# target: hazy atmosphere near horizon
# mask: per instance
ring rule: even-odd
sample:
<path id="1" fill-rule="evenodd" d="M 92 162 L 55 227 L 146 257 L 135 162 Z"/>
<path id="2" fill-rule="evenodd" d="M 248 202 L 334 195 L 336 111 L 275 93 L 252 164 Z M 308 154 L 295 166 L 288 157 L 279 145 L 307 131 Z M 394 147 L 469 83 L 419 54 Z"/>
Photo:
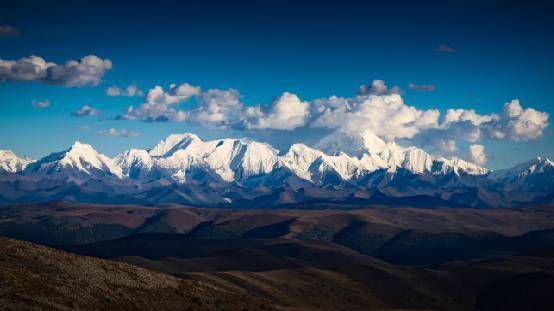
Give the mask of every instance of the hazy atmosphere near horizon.
<path id="1" fill-rule="evenodd" d="M 99 0 L 49 1 L 0 1 L 0 310 L 205 310 L 356 311 L 361 310 L 554 311 L 554 141 L 554 1 L 400 1 L 213 0 L 107 1 Z"/>
<path id="2" fill-rule="evenodd" d="M 112 157 L 131 147 L 149 149 L 169 134 L 192 132 L 204 139 L 246 137 L 269 143 L 284 153 L 292 143 L 315 144 L 321 137 L 334 131 L 370 131 L 385 140 L 405 146 L 417 146 L 436 156 L 457 156 L 492 169 L 509 167 L 537 156 L 554 156 L 554 134 L 549 126 L 554 79 L 553 8 L 548 2 L 460 1 L 366 3 L 349 1 L 331 2 L 264 1 L 218 2 L 161 1 L 157 4 L 139 1 L 132 4 L 97 1 L 62 2 L 19 1 L 6 4 L 0 12 L 0 98 L 1 148 L 36 158 L 67 148 L 76 140 L 93 145 L 100 152 Z M 357 96 L 382 96 L 387 101 L 364 104 Z"/>

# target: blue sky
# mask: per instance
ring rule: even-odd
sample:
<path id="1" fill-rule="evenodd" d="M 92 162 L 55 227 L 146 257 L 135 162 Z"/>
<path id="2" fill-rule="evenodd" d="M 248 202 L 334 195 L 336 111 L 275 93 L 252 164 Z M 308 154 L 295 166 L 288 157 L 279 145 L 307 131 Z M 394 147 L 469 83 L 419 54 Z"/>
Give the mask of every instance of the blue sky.
<path id="1" fill-rule="evenodd" d="M 206 127 L 200 122 L 171 122 L 115 121 L 114 117 L 121 114 L 130 105 L 138 106 L 145 100 L 140 97 L 109 97 L 105 90 L 112 85 L 123 87 L 134 83 L 145 92 L 157 85 L 167 88 L 171 83 L 199 86 L 204 90 L 233 88 L 238 90 L 245 105 L 268 105 L 285 91 L 296 94 L 303 101 L 332 96 L 354 97 L 359 86 L 381 78 L 390 87 L 396 85 L 401 88 L 405 104 L 422 110 L 439 109 L 442 117 L 449 108 L 475 109 L 481 115 L 501 112 L 505 103 L 518 98 L 522 106 L 552 115 L 554 88 L 554 23 L 551 18 L 554 8 L 551 4 L 529 1 L 519 3 L 451 1 L 422 2 L 392 1 L 386 4 L 345 1 L 334 3 L 276 1 L 204 1 L 197 3 L 174 1 L 123 3 L 96 1 L 80 1 L 48 3 L 27 1 L 5 4 L 0 14 L 0 26 L 12 26 L 18 33 L 0 35 L 0 59 L 15 60 L 34 55 L 58 64 L 88 55 L 110 60 L 114 66 L 101 76 L 101 84 L 74 87 L 37 81 L 24 82 L 11 80 L 0 82 L 0 148 L 36 157 L 67 148 L 75 139 L 90 143 L 100 151 L 112 156 L 130 147 L 148 148 L 171 133 L 193 131 L 203 137 L 248 136 L 273 142 L 283 149 L 293 140 L 309 139 L 312 129 L 276 130 L 252 130 Z M 470 144 L 483 144 L 487 153 L 487 168 L 505 167 L 538 155 L 554 157 L 554 136 L 551 127 L 546 127 L 538 137 L 530 139 L 492 139 L 485 137 L 473 142 L 459 140 L 453 154 L 464 157 Z M 140 133 L 137 137 L 101 136 L 97 133 L 110 128 Z M 86 103 L 101 112 L 96 116 L 76 117 L 70 115 Z M 436 86 L 433 92 L 409 90 L 410 83 Z M 185 110 L 197 103 L 194 99 L 177 104 L 176 108 Z M 32 100 L 49 100 L 48 108 L 33 107 Z M 452 52 L 437 52 L 440 45 L 452 47 Z"/>

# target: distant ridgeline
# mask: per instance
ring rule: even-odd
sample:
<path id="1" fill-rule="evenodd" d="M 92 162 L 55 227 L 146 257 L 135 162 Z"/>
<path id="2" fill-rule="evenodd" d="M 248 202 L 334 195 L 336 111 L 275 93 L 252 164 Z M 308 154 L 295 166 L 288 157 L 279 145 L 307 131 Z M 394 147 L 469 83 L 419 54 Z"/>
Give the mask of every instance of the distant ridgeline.
<path id="1" fill-rule="evenodd" d="M 97 152 L 92 146 L 76 142 L 67 150 L 51 154 L 37 161 L 25 157 L 21 158 L 10 151 L 0 151 L 0 204 L 33 203 L 57 200 L 113 204 L 147 204 L 176 203 L 200 206 L 226 206 L 250 208 L 294 207 L 301 208 L 354 208 L 378 205 L 428 207 L 446 206 L 455 207 L 507 207 L 528 205 L 549 204 L 554 201 L 554 163 L 548 159 L 536 158 L 510 169 L 491 171 L 455 157 L 450 158 L 434 157 L 417 147 L 402 147 L 393 143 L 387 143 L 371 133 L 365 132 L 354 136 L 335 132 L 312 147 L 294 143 L 287 152 L 282 154 L 270 145 L 246 139 L 224 139 L 205 141 L 191 133 L 171 135 L 149 150 L 131 149 L 112 159 Z"/>

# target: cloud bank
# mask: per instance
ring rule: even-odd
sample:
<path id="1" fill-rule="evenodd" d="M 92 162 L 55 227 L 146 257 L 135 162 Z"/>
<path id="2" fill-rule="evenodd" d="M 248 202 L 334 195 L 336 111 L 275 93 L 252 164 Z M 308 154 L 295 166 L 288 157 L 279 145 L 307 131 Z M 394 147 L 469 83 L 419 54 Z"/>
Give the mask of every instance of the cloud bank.
<path id="1" fill-rule="evenodd" d="M 176 109 L 173 106 L 188 100 L 193 96 L 198 96 L 201 92 L 199 87 L 192 86 L 187 83 L 179 85 L 171 84 L 166 92 L 161 86 L 156 86 L 148 91 L 144 103 L 143 103 L 137 107 L 133 106 L 129 106 L 123 114 L 116 117 L 116 119 L 123 120 L 140 120 L 152 122 L 180 121 L 184 121 L 187 115 L 185 111 Z"/>
<path id="2" fill-rule="evenodd" d="M 56 85 L 62 85 L 68 87 L 96 86 L 101 82 L 103 75 L 112 68 L 112 62 L 108 59 L 102 59 L 94 55 L 89 55 L 77 60 L 70 60 L 62 64 L 57 64 L 52 62 L 48 62 L 41 57 L 35 56 L 31 56 L 15 60 L 8 60 L 0 59 L 0 83 L 8 81 L 33 81 Z"/>
<path id="3" fill-rule="evenodd" d="M 267 105 L 247 105 L 243 103 L 239 92 L 234 89 L 210 89 L 204 92 L 198 87 L 186 83 L 179 85 L 173 84 L 166 90 L 159 86 L 150 89 L 143 103 L 137 107 L 131 106 L 116 119 L 129 120 L 190 122 L 211 128 L 223 129 L 288 131 L 303 128 L 335 130 L 353 133 L 369 131 L 388 141 L 399 141 L 428 148 L 438 154 L 457 152 L 457 142 L 464 141 L 472 144 L 469 156 L 475 163 L 483 163 L 487 160 L 483 148 L 478 142 L 485 140 L 500 140 L 523 141 L 536 139 L 542 136 L 548 125 L 549 117 L 548 113 L 522 107 L 518 99 L 506 103 L 498 113 L 480 114 L 472 109 L 449 109 L 442 113 L 437 109 L 420 109 L 405 103 L 398 87 L 389 88 L 382 80 L 374 80 L 371 84 L 360 87 L 358 94 L 352 97 L 340 97 L 334 96 L 307 101 L 292 93 L 285 92 Z M 194 103 L 188 103 L 186 108 L 180 109 L 178 105 L 191 99 L 194 98 Z M 416 86 L 429 91 L 431 86 Z"/>

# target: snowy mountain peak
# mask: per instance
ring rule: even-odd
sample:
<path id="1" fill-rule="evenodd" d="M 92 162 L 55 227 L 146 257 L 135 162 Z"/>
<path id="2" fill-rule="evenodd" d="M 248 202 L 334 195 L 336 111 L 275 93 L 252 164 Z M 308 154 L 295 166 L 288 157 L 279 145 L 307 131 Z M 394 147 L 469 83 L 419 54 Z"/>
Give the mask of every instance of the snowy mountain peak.
<path id="1" fill-rule="evenodd" d="M 18 157 L 13 151 L 9 150 L 0 150 L 0 173 L 4 172 L 13 173 L 18 172 L 24 169 L 28 164 L 33 162 L 32 158 L 24 157 Z"/>
<path id="2" fill-rule="evenodd" d="M 143 169 L 150 170 L 154 164 L 152 157 L 149 155 L 148 151 L 140 149 L 132 148 L 119 155 L 114 158 L 114 163 L 122 169 L 122 173 L 129 176 L 130 175 L 138 170 Z"/>
<path id="3" fill-rule="evenodd" d="M 15 187 L 13 201 L 24 201 L 36 195 L 36 200 L 67 198 L 78 200 L 80 193 L 86 201 L 94 197 L 111 203 L 109 196 L 152 203 L 171 202 L 193 204 L 216 204 L 220 202 L 253 202 L 260 199 L 266 200 L 271 192 L 285 190 L 295 194 L 295 200 L 324 200 L 328 196 L 334 200 L 346 199 L 353 191 L 372 191 L 376 189 L 390 197 L 421 196 L 440 197 L 450 201 L 473 206 L 507 206 L 543 200 L 554 191 L 554 163 L 548 159 L 539 157 L 510 169 L 490 173 L 484 168 L 458 158 L 436 158 L 416 147 L 403 147 L 391 142 L 387 143 L 369 131 L 357 134 L 335 133 L 321 140 L 319 145 L 324 151 L 302 144 L 293 144 L 285 154 L 281 155 L 270 145 L 248 139 L 218 139 L 205 141 L 190 133 L 170 135 L 150 150 L 130 149 L 111 159 L 99 153 L 90 145 L 76 141 L 68 150 L 49 155 L 30 164 L 10 151 L 0 151 L 0 176 L 7 187 Z"/>
<path id="4" fill-rule="evenodd" d="M 9 150 L 0 150 L 0 159 L 8 158 L 12 158 L 17 156 L 16 155 L 13 151 Z"/>
<path id="5" fill-rule="evenodd" d="M 383 140 L 373 133 L 367 130 L 360 133 L 348 133 L 340 131 L 335 132 L 321 139 L 313 148 L 320 150 L 329 155 L 337 155 L 342 152 L 347 154 L 347 155 L 360 158 L 367 153 L 380 153 L 385 149 L 387 145 Z"/>
<path id="6" fill-rule="evenodd" d="M 490 174 L 489 178 L 499 180 L 524 180 L 528 177 L 532 175 L 544 174 L 545 173 L 554 172 L 554 162 L 547 158 L 537 157 L 529 161 L 519 164 L 512 168 L 494 171 Z"/>
<path id="7" fill-rule="evenodd" d="M 256 142 L 249 139 L 220 139 L 204 141 L 194 134 L 189 133 L 181 134 L 171 135 L 150 150 L 149 155 L 158 158 L 164 157 L 168 160 L 163 160 L 157 161 L 168 170 L 170 170 L 172 175 L 179 173 L 180 179 L 184 176 L 182 170 L 189 169 L 189 166 L 183 166 L 176 163 L 180 159 L 186 163 L 193 163 L 210 171 L 226 181 L 239 180 L 248 177 L 264 173 L 269 173 L 277 161 L 277 157 L 278 151 L 268 144 Z M 168 169 L 172 164 L 180 169 Z"/>
<path id="8" fill-rule="evenodd" d="M 182 134 L 173 134 L 169 136 L 156 145 L 156 146 L 148 152 L 152 156 L 169 156 L 176 151 L 180 149 L 186 148 L 189 144 L 202 141 L 198 136 L 192 133 L 186 133 Z"/>
<path id="9" fill-rule="evenodd" d="M 487 169 L 479 166 L 471 162 L 466 161 L 457 157 L 452 157 L 448 159 L 441 157 L 433 161 L 432 174 L 442 174 L 453 173 L 458 175 L 463 172 L 472 175 L 482 175 L 487 173 L 489 171 Z"/>
<path id="10" fill-rule="evenodd" d="M 551 169 L 554 167 L 554 162 L 547 158 L 537 157 L 529 168 L 530 169 L 530 173 L 544 173 L 546 170 Z"/>
<path id="11" fill-rule="evenodd" d="M 365 131 L 360 133 L 355 133 L 335 132 L 325 137 L 316 144 L 315 148 L 321 150 L 329 155 L 337 155 L 343 152 L 351 156 L 362 160 L 366 168 L 371 169 L 386 168 L 390 171 L 396 171 L 397 168 L 403 168 L 414 173 L 430 172 L 433 161 L 433 157 L 421 149 L 414 147 L 404 148 L 395 144 L 394 142 L 387 143 L 370 131 Z"/>
<path id="12" fill-rule="evenodd" d="M 34 163 L 28 165 L 24 171 L 25 174 L 30 174 L 35 172 L 39 172 L 51 175 L 55 175 L 61 178 L 70 178 L 78 181 L 87 176 L 95 176 L 99 177 L 108 176 L 115 176 L 119 178 L 123 177 L 121 168 L 114 163 L 113 160 L 104 155 L 97 152 L 91 145 L 81 143 L 77 140 L 68 150 L 61 152 L 51 154 Z"/>
<path id="13" fill-rule="evenodd" d="M 97 153 L 95 149 L 89 144 L 85 144 L 78 141 L 75 141 L 72 145 L 67 151 L 69 152 L 67 153 L 76 153 L 85 154 L 89 153 L 90 154 Z"/>

